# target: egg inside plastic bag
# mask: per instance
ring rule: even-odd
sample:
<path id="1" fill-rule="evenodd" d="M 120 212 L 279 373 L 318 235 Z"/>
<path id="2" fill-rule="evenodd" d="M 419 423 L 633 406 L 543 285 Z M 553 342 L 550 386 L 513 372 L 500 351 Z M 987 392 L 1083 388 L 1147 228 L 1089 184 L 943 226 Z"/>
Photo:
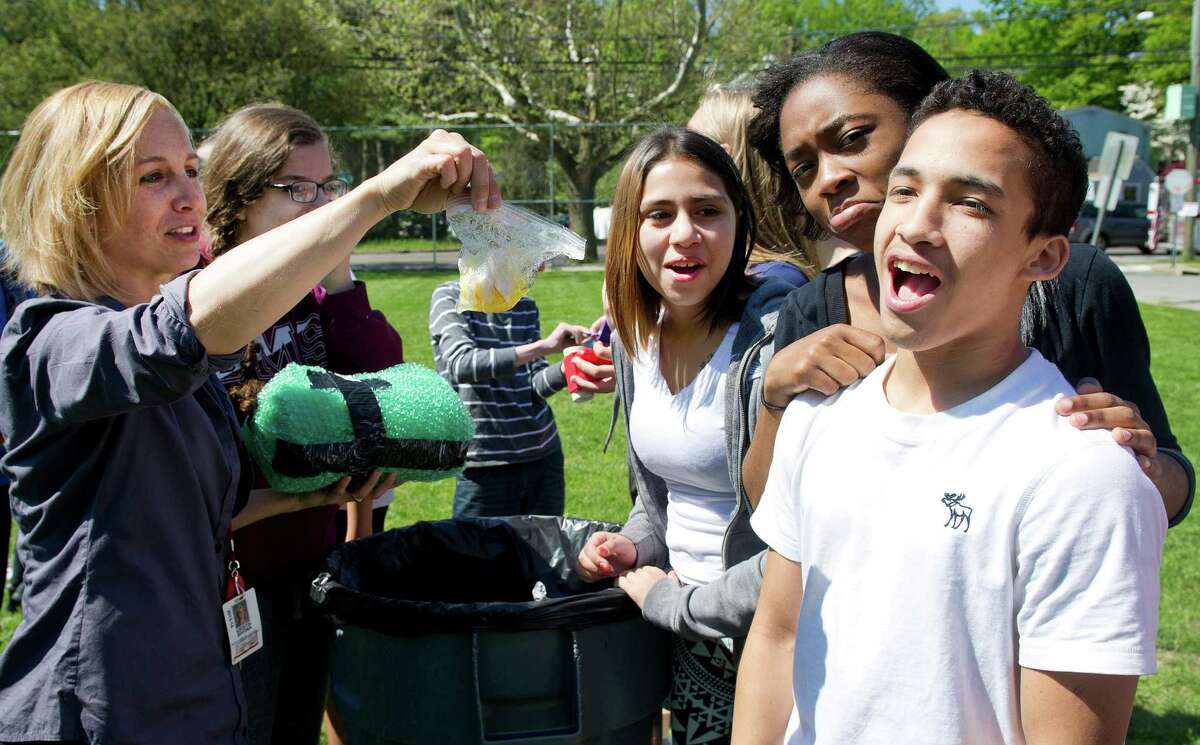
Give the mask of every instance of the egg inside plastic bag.
<path id="1" fill-rule="evenodd" d="M 446 215 L 451 230 L 462 244 L 459 260 L 460 292 L 458 307 L 459 311 L 501 312 L 510 310 L 531 288 L 541 265 L 559 256 L 580 260 L 584 259 L 585 239 L 569 230 L 527 209 L 505 203 L 499 209 L 476 213 L 472 208 L 469 194 L 452 197 L 447 204 Z"/>

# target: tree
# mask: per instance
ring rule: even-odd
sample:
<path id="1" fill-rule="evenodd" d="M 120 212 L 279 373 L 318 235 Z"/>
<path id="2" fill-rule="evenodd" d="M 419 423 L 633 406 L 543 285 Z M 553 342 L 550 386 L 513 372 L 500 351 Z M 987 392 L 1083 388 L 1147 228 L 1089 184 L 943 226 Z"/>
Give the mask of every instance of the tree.
<path id="1" fill-rule="evenodd" d="M 1084 4 L 1076 0 L 989 0 L 973 56 L 955 60 L 951 68 L 984 67 L 1012 72 L 1057 106 L 1065 108 L 1092 104 L 1120 110 L 1120 85 L 1140 79 L 1160 81 L 1159 75 L 1177 66 L 1186 75 L 1188 17 L 1184 3 L 1154 4 L 1155 14 L 1148 22 L 1139 17 L 1144 6 L 1116 0 L 1092 0 Z"/>
<path id="2" fill-rule="evenodd" d="M 141 84 L 168 97 L 192 127 L 210 127 L 228 112 L 254 100 L 277 99 L 302 108 L 328 126 L 367 119 L 379 92 L 369 72 L 342 64 L 354 40 L 337 18 L 332 0 L 209 0 L 199 3 L 182 0 L 141 0 L 137 2 L 92 2 L 88 0 L 0 0 L 0 54 L 6 62 L 0 69 L 0 127 L 16 128 L 34 105 L 52 91 L 88 77 Z"/>
<path id="3" fill-rule="evenodd" d="M 1160 105 L 1165 96 L 1164 91 L 1150 81 L 1141 81 L 1120 86 L 1122 105 L 1125 112 L 1130 117 L 1149 124 L 1151 133 L 1150 143 L 1152 152 L 1152 162 L 1165 163 L 1184 160 L 1189 139 L 1190 121 L 1182 120 L 1167 122 L 1160 117 Z"/>
<path id="4" fill-rule="evenodd" d="M 710 38 L 721 17 L 713 14 L 708 0 L 552 0 L 512 3 L 495 0 L 377 0 L 348 7 L 343 18 L 359 28 L 367 54 L 364 64 L 391 69 L 392 88 L 400 93 L 400 104 L 448 125 L 467 122 L 501 122 L 512 126 L 531 142 L 546 144 L 547 124 L 555 127 L 553 158 L 566 178 L 571 226 L 587 239 L 589 260 L 597 257 L 592 211 L 598 180 L 622 158 L 640 122 L 682 121 L 694 106 L 703 82 L 701 71 Z"/>

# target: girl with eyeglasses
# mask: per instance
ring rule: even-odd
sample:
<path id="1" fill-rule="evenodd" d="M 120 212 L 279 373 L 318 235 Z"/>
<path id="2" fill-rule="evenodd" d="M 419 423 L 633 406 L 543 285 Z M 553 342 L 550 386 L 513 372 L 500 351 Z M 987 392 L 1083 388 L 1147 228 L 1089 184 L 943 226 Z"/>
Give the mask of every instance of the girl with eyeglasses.
<path id="1" fill-rule="evenodd" d="M 307 584 L 322 558 L 344 536 L 349 540 L 381 529 L 386 502 L 377 508 L 378 525 L 373 525 L 371 502 L 345 504 L 346 522 L 339 526 L 339 506 L 326 505 L 271 517 L 240 528 L 235 517 L 234 541 L 242 572 L 257 592 L 264 629 L 265 648 L 241 664 L 246 694 L 250 743 L 317 743 L 328 675 L 329 627 L 307 612 Z M 293 107 L 271 103 L 247 106 L 228 116 L 203 145 L 209 151 L 203 176 L 208 205 L 207 219 L 216 259 L 242 243 L 315 210 L 346 193 L 347 184 L 335 176 L 328 139 L 314 120 Z M 317 366 L 341 373 L 373 372 L 403 361 L 401 338 L 380 312 L 371 308 L 364 283 L 352 278 L 348 254 L 298 303 L 248 345 L 240 366 L 220 376 L 242 417 L 250 414 L 260 387 L 290 362 Z M 255 473 L 255 489 L 267 489 L 262 475 Z"/>

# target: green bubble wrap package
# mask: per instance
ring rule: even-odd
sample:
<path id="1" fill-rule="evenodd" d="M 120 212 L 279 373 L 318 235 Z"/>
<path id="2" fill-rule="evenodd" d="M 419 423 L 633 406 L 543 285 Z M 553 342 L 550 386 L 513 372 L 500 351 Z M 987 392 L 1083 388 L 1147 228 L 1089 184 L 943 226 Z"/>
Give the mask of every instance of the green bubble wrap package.
<path id="1" fill-rule="evenodd" d="M 271 379 L 260 392 L 255 411 L 243 429 L 243 440 L 272 488 L 285 493 L 321 489 L 348 475 L 360 479 L 376 469 L 397 475 L 397 481 L 431 481 L 454 476 L 461 471 L 473 432 L 473 421 L 454 389 L 434 371 L 416 364 L 401 364 L 378 372 L 343 376 L 319 368 L 291 363 Z"/>

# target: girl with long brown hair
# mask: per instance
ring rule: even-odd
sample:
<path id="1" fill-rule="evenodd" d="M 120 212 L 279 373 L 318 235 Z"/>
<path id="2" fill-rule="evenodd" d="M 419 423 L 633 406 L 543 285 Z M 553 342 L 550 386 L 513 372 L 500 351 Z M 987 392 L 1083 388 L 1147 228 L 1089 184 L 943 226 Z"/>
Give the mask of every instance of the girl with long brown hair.
<path id="1" fill-rule="evenodd" d="M 234 531 L 242 574 L 256 587 L 264 626 L 265 649 L 241 664 L 248 706 L 248 734 L 251 743 L 317 743 L 328 675 L 329 627 L 307 610 L 307 584 L 320 561 L 338 540 L 338 506 L 322 506 L 265 519 Z M 280 103 L 250 104 L 227 117 L 204 143 L 209 150 L 203 179 L 208 203 L 207 220 L 216 260 L 244 242 L 325 205 L 348 191 L 348 184 L 335 175 L 329 141 L 317 123 L 301 111 Z M 288 363 L 309 364 L 345 374 L 376 371 L 403 361 L 401 339 L 380 312 L 371 308 L 364 283 L 352 278 L 348 255 L 311 290 L 301 301 L 248 345 L 241 365 L 219 377 L 243 415 L 252 409 L 258 390 Z M 348 502 L 345 532 L 352 538 L 373 532 L 371 503 Z M 255 488 L 266 488 L 265 481 L 256 473 Z"/>
<path id="2" fill-rule="evenodd" d="M 677 634 L 672 690 L 667 703 L 677 744 L 728 742 L 736 665 L 735 642 L 746 634 L 754 611 L 764 546 L 748 527 L 749 510 L 737 475 L 757 411 L 761 371 L 771 353 L 771 334 L 777 309 L 792 285 L 745 274 L 755 235 L 756 211 L 733 161 L 718 143 L 695 131 L 668 127 L 644 137 L 627 160 L 617 185 L 605 273 L 610 317 L 615 330 L 612 347 L 616 384 L 627 427 L 631 479 L 637 502 L 620 533 L 597 533 L 577 558 L 578 572 L 589 581 L 619 576 L 619 584 L 642 608 L 646 619 Z"/>

